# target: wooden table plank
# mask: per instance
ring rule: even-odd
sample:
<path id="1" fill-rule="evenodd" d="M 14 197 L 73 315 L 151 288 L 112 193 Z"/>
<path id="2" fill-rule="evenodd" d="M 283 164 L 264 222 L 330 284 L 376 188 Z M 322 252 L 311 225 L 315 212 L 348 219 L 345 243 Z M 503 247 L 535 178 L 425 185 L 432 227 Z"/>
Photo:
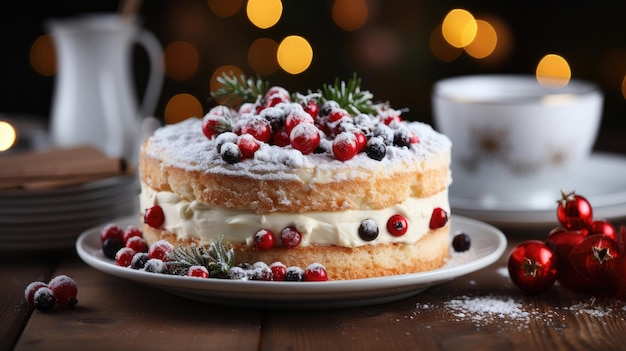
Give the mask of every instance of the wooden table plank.
<path id="1" fill-rule="evenodd" d="M 33 281 L 48 281 L 53 269 L 57 262 L 57 258 L 51 257 L 9 256 L 4 252 L 0 267 L 0 317 L 0 350 L 11 350 L 15 341 L 19 336 L 24 326 L 27 322 L 31 314 L 30 309 L 24 298 L 24 289 Z"/>
<path id="2" fill-rule="evenodd" d="M 261 313 L 257 311 L 221 307 L 198 303 L 173 296 L 153 288 L 107 275 L 88 266 L 75 256 L 63 261 L 53 275 L 66 274 L 76 281 L 79 289 L 77 306 L 73 309 L 56 308 L 48 313 L 34 312 L 15 350 L 71 350 L 83 345 L 90 350 L 189 350 L 195 348 L 206 350 L 224 350 L 224 345 L 237 350 L 256 350 L 259 344 L 261 329 Z"/>
<path id="3" fill-rule="evenodd" d="M 272 313 L 264 325 L 262 350 L 377 350 L 382 349 L 405 350 L 459 350 L 463 349 L 498 350 L 621 350 L 626 344 L 626 313 L 623 302 L 607 299 L 593 299 L 589 295 L 572 293 L 557 285 L 541 295 L 527 295 L 511 283 L 506 272 L 507 252 L 501 260 L 486 269 L 430 289 L 419 295 L 401 301 L 363 308 L 305 312 L 283 311 Z"/>

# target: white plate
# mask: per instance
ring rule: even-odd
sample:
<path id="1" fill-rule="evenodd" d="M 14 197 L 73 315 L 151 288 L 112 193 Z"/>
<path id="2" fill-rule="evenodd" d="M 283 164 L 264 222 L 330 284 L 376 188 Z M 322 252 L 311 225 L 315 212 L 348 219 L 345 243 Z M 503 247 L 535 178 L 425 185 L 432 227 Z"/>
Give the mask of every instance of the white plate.
<path id="1" fill-rule="evenodd" d="M 593 207 L 595 218 L 611 220 L 626 217 L 626 157 L 619 155 L 600 153 L 594 153 L 584 167 L 563 181 L 563 191 L 573 191 L 587 198 Z M 462 191 L 452 187 L 450 191 L 450 201 L 453 213 L 483 221 L 499 226 L 513 226 L 517 227 L 540 226 L 556 226 L 556 202 L 560 197 L 561 188 L 557 186 L 551 194 L 530 194 L 524 197 L 520 197 L 519 202 L 500 202 L 496 199 L 486 203 L 478 199 L 464 198 L 459 197 Z M 545 198 L 541 203 L 527 201 L 532 198 Z"/>
<path id="2" fill-rule="evenodd" d="M 115 276 L 152 286 L 181 297 L 201 302 L 244 307 L 305 309 L 347 307 L 369 305 L 393 301 L 415 295 L 432 286 L 481 269 L 495 262 L 505 251 L 507 242 L 502 232 L 487 224 L 455 215 L 451 222 L 451 234 L 461 230 L 471 237 L 472 247 L 470 251 L 461 254 L 455 253 L 449 264 L 442 268 L 426 272 L 385 277 L 339 281 L 317 282 L 286 282 L 236 281 L 225 279 L 204 279 L 151 273 L 118 266 L 102 254 L 99 232 L 104 225 L 92 228 L 81 234 L 76 243 L 76 248 L 79 255 L 86 263 L 99 270 Z M 118 219 L 114 222 L 120 226 L 137 225 L 137 216 Z"/>

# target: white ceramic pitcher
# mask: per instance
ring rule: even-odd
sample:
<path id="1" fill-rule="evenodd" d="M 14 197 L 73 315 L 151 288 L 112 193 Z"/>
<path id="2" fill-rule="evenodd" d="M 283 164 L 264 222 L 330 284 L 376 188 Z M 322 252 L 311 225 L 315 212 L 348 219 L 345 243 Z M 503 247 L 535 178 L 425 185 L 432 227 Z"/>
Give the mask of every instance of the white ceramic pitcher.
<path id="1" fill-rule="evenodd" d="M 68 19 L 52 19 L 47 24 L 55 44 L 58 66 L 52 104 L 51 127 L 51 137 L 54 145 L 62 147 L 90 144 L 100 149 L 111 157 L 123 157 L 131 164 L 136 164 L 138 148 L 141 141 L 140 123 L 143 118 L 150 116 L 154 113 L 163 82 L 163 72 L 160 66 L 162 48 L 157 39 L 151 32 L 142 29 L 134 22 L 115 14 L 91 14 Z M 134 83 L 134 77 L 132 69 L 132 48 L 137 44 L 145 48 L 150 62 L 150 72 L 140 109 Z"/>

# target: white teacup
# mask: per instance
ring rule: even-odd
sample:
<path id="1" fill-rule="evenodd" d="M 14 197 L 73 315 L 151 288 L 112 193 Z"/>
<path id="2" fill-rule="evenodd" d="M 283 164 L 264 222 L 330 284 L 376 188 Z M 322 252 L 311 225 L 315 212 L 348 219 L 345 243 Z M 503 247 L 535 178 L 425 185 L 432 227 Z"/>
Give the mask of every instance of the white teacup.
<path id="1" fill-rule="evenodd" d="M 520 75 L 475 75 L 444 79 L 435 83 L 432 95 L 434 119 L 437 129 L 448 136 L 453 141 L 452 156 L 452 170 L 453 182 L 450 195 L 453 206 L 470 209 L 502 209 L 506 210 L 527 209 L 541 209 L 551 205 L 557 199 L 561 188 L 569 191 L 577 167 L 582 167 L 591 154 L 601 120 L 603 95 L 595 84 L 579 80 L 571 80 L 567 86 L 560 88 L 551 88 L 540 85 L 534 76 Z"/>

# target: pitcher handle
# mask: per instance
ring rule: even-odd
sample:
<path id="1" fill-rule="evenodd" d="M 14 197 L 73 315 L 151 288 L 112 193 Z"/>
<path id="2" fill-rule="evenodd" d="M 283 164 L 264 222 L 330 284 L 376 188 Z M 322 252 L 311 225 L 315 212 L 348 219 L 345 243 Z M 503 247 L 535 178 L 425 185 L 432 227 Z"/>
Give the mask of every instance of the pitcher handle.
<path id="1" fill-rule="evenodd" d="M 164 73 L 162 69 L 160 69 L 160 62 L 162 57 L 163 51 L 162 47 L 155 35 L 151 32 L 146 30 L 140 30 L 136 39 L 137 43 L 144 47 L 148 55 L 150 70 L 146 87 L 140 107 L 139 112 L 139 119 L 141 120 L 154 115 L 163 83 Z"/>

